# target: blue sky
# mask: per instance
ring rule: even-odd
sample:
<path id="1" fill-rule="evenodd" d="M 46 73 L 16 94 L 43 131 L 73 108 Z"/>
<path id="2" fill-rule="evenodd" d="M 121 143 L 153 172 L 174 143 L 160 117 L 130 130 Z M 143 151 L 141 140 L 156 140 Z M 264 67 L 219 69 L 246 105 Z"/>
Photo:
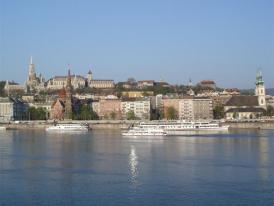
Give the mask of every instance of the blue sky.
<path id="1" fill-rule="evenodd" d="M 23 83 L 26 79 L 29 59 L 32 54 L 37 73 L 41 73 L 47 78 L 56 75 L 64 75 L 69 63 L 73 73 L 85 75 L 91 68 L 95 78 L 112 79 L 119 81 L 126 80 L 129 76 L 138 79 L 163 79 L 171 83 L 186 84 L 190 77 L 194 83 L 204 79 L 213 79 L 220 87 L 229 87 L 250 88 L 254 87 L 256 69 L 261 66 L 267 87 L 274 87 L 274 0 L 268 0 L 123 0 L 57 0 L 0 0 L 0 80 L 10 79 Z"/>

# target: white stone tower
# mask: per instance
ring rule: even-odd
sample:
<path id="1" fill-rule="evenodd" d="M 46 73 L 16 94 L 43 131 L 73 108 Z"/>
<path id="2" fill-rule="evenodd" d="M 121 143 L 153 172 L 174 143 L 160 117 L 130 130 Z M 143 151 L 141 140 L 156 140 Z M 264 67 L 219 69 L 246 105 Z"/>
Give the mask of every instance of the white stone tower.
<path id="1" fill-rule="evenodd" d="M 260 106 L 266 109 L 266 96 L 264 82 L 262 76 L 262 72 L 260 71 L 258 71 L 256 77 L 256 85 L 255 94 L 258 98 L 258 100 L 259 106 Z"/>
<path id="2" fill-rule="evenodd" d="M 36 80 L 35 67 L 33 63 L 32 57 L 31 55 L 30 62 L 28 70 L 28 81 L 32 81 Z"/>

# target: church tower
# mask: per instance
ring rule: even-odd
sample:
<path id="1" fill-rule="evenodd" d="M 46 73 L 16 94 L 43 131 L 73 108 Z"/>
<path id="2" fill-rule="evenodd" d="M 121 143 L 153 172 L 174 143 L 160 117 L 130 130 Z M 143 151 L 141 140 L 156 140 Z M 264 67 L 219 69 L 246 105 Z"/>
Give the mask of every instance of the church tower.
<path id="1" fill-rule="evenodd" d="M 67 119 L 72 119 L 72 90 L 71 79 L 70 70 L 68 70 L 67 82 L 66 86 L 66 90 L 65 107 L 65 111 L 64 118 Z"/>
<path id="2" fill-rule="evenodd" d="M 265 95 L 266 97 L 264 82 L 262 76 L 262 72 L 260 71 L 258 71 L 256 77 L 256 85 L 255 94 L 258 98 L 258 100 L 259 106 L 260 106 L 266 109 L 266 100 Z"/>
<path id="3" fill-rule="evenodd" d="M 28 70 L 28 80 L 29 82 L 34 81 L 36 80 L 35 67 L 33 63 L 32 57 L 31 55 L 30 62 Z"/>
<path id="4" fill-rule="evenodd" d="M 89 70 L 87 74 L 87 79 L 89 85 L 90 81 L 94 78 L 93 77 L 91 70 Z"/>

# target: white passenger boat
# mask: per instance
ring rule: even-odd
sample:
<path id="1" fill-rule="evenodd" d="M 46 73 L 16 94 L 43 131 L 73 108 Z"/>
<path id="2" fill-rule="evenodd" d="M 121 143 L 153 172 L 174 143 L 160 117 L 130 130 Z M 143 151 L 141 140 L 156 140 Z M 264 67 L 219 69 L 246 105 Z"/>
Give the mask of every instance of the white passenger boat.
<path id="1" fill-rule="evenodd" d="M 159 129 L 149 128 L 145 129 L 140 127 L 134 127 L 130 128 L 127 132 L 123 132 L 122 135 L 125 136 L 166 136 L 167 134 L 163 129 Z"/>
<path id="2" fill-rule="evenodd" d="M 0 130 L 6 130 L 6 127 L 2 126 L 0 126 Z"/>
<path id="3" fill-rule="evenodd" d="M 87 125 L 75 124 L 56 124 L 56 125 L 48 127 L 47 129 L 46 127 L 46 131 L 59 131 L 63 132 L 76 131 L 88 131 L 88 127 Z"/>
<path id="4" fill-rule="evenodd" d="M 162 129 L 169 135 L 177 135 L 184 134 L 185 131 L 227 131 L 229 127 L 230 126 L 221 126 L 219 121 L 189 121 L 181 120 L 179 121 L 159 121 L 141 122 L 139 125 L 140 128 L 147 129 Z"/>

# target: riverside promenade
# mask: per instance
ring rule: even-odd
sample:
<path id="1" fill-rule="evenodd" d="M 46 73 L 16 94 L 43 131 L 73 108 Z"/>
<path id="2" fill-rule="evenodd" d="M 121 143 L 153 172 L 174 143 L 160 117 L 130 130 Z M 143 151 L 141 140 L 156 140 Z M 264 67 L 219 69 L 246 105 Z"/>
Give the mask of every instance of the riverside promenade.
<path id="1" fill-rule="evenodd" d="M 90 120 L 84 121 L 67 120 L 63 121 L 60 121 L 57 123 L 64 124 L 72 123 L 77 124 L 88 124 L 90 129 L 126 129 L 130 127 L 130 126 L 134 124 L 138 124 L 141 120 Z M 8 129 L 44 129 L 49 126 L 53 125 L 55 123 L 52 121 L 13 121 L 15 122 L 5 123 L 0 124 Z M 274 121 L 255 121 L 251 122 L 251 121 L 246 122 L 243 121 L 239 122 L 226 122 L 221 124 L 225 125 L 229 125 L 231 129 L 274 129 Z"/>

